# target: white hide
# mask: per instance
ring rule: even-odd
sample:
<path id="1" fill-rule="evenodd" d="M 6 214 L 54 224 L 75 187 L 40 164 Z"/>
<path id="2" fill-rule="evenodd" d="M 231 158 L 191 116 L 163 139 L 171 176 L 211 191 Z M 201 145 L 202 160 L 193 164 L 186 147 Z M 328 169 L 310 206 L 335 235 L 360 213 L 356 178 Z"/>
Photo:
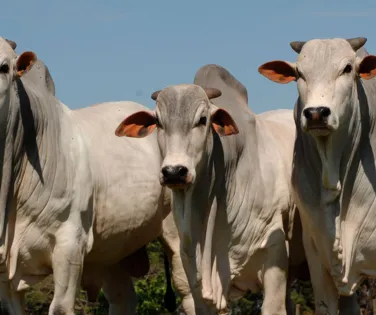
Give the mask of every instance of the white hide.
<path id="1" fill-rule="evenodd" d="M 115 137 L 114 130 L 124 117 L 146 108 L 133 102 L 111 102 L 72 111 L 54 97 L 54 87 L 52 79 L 42 68 L 26 69 L 21 79 L 16 74 L 17 56 L 4 39 L 0 38 L 0 66 L 6 62 L 11 65 L 9 74 L 0 73 L 0 144 L 1 160 L 0 223 L 4 228 L 0 249 L 1 264 L 0 269 L 0 292 L 11 313 L 18 315 L 24 314 L 22 305 L 25 289 L 52 273 L 54 278 L 54 295 L 49 314 L 74 314 L 73 308 L 82 273 L 84 287 L 92 285 L 97 289 L 102 287 L 110 304 L 110 314 L 134 314 L 136 301 L 131 278 L 127 271 L 127 257 L 161 234 L 162 222 L 169 210 L 168 198 L 164 199 L 163 190 L 159 183 L 160 154 L 155 135 L 141 140 Z M 88 278 L 92 283 L 85 283 Z"/>
<path id="2" fill-rule="evenodd" d="M 145 121 L 145 128 L 157 125 L 159 145 L 164 158 L 161 169 L 162 183 L 168 183 L 162 174 L 165 167 L 183 166 L 187 168 L 186 184 L 171 184 L 172 189 L 173 213 L 181 242 L 180 246 L 182 262 L 191 288 L 200 288 L 202 296 L 213 309 L 226 310 L 229 299 L 241 297 L 248 289 L 255 291 L 263 288 L 265 295 L 262 314 L 286 314 L 285 302 L 289 259 L 287 236 L 289 225 L 293 220 L 295 207 L 291 199 L 290 182 L 293 145 L 295 136 L 292 111 L 282 110 L 260 115 L 253 114 L 247 105 L 247 91 L 228 71 L 217 65 L 208 65 L 201 68 L 196 75 L 195 84 L 171 86 L 161 91 L 158 96 L 156 110 L 148 114 L 140 113 L 138 118 Z M 239 128 L 239 134 L 220 137 L 212 127 L 212 123 L 222 124 L 214 119 L 216 111 L 222 108 L 229 112 Z M 216 88 L 222 91 L 222 96 L 209 102 L 207 94 L 201 86 L 207 88 Z M 147 132 L 130 131 L 122 127 L 123 133 L 132 136 L 144 137 Z M 304 260 L 303 249 L 296 251 L 296 265 Z M 227 119 L 222 112 L 217 118 Z M 136 121 L 133 115 L 128 121 Z M 217 130 L 224 132 L 223 126 Z M 123 124 L 127 125 L 127 118 Z"/>
<path id="3" fill-rule="evenodd" d="M 372 58 L 367 67 L 361 68 L 361 63 L 368 54 L 363 48 L 359 49 L 365 43 L 365 39 L 361 38 L 347 40 L 337 38 L 324 40 L 314 39 L 302 44 L 290 43 L 294 50 L 299 53 L 296 63 L 286 63 L 274 61 L 262 65 L 259 70 L 263 75 L 276 82 L 288 83 L 296 79 L 299 95 L 294 111 L 297 135 L 294 151 L 292 182 L 295 200 L 299 209 L 302 222 L 305 248 L 315 294 L 316 314 L 337 314 L 339 294 L 355 299 L 354 292 L 365 276 L 376 276 L 374 264 L 376 239 L 374 218 L 376 214 L 375 197 L 375 159 L 376 141 L 374 125 L 376 93 L 375 79 L 361 80 L 359 76 L 361 70 L 372 69 Z M 331 110 L 326 125 L 326 132 L 321 134 L 306 128 L 308 122 L 304 114 L 304 109 L 325 106 Z"/>

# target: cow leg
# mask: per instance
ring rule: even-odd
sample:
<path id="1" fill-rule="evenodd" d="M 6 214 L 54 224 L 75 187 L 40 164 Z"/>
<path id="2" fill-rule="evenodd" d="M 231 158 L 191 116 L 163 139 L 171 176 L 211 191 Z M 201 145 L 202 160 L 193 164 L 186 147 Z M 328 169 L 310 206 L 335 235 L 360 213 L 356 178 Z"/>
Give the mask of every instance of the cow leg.
<path id="1" fill-rule="evenodd" d="M 351 296 L 340 296 L 338 304 L 339 311 L 338 315 L 351 315 L 356 314 L 356 315 L 360 314 L 360 309 L 356 299 L 356 295 L 354 294 Z"/>
<path id="2" fill-rule="evenodd" d="M 89 302 L 96 302 L 102 286 L 102 274 L 103 270 L 100 266 L 85 264 L 84 265 L 81 281 L 81 286 L 87 293 L 87 297 Z"/>
<path id="3" fill-rule="evenodd" d="M 54 287 L 54 296 L 49 309 L 49 315 L 74 315 L 74 308 L 77 289 L 80 284 L 83 262 L 83 253 L 85 249 L 84 246 L 80 246 L 76 243 L 81 241 L 69 234 L 70 239 L 75 242 L 70 243 L 67 239 L 65 243 L 57 243 L 54 248 L 52 260 Z"/>
<path id="4" fill-rule="evenodd" d="M 188 282 L 187 276 L 184 270 L 182 260 L 180 254 L 180 241 L 178 236 L 167 233 L 168 229 L 165 229 L 161 241 L 166 256 L 171 265 L 172 275 L 172 281 L 175 289 L 179 294 L 182 299 L 181 303 L 183 310 L 186 315 L 203 315 L 216 314 L 216 309 L 206 304 L 202 298 L 201 289 L 200 287 L 193 288 L 193 295 Z M 167 222 L 171 219 L 169 218 L 162 223 L 166 226 Z"/>
<path id="5" fill-rule="evenodd" d="M 127 273 L 125 267 L 127 263 L 123 260 L 117 264 L 111 266 L 105 270 L 103 278 L 103 291 L 105 296 L 109 303 L 109 315 L 132 315 L 136 314 L 137 298 L 134 288 L 133 283 L 131 276 Z"/>
<path id="6" fill-rule="evenodd" d="M 264 299 L 262 309 L 262 315 L 286 315 L 286 305 L 285 301 L 286 297 L 287 281 L 288 259 L 287 250 L 284 242 L 270 246 L 267 253 L 267 260 L 264 266 L 263 284 L 264 290 Z"/>
<path id="7" fill-rule="evenodd" d="M 0 285 L 0 294 L 2 305 L 3 313 L 5 314 L 16 315 L 24 315 L 25 313 L 25 301 L 24 297 L 25 295 L 25 291 L 22 291 L 18 292 L 12 289 L 11 284 L 10 282 L 2 282 L 1 280 Z"/>
<path id="8" fill-rule="evenodd" d="M 315 300 L 315 315 L 337 315 L 338 307 L 338 293 L 336 289 L 335 285 L 331 277 L 322 264 L 318 256 L 317 251 L 313 243 L 311 238 L 307 234 L 303 234 L 303 242 L 305 250 L 310 273 L 311 283 L 313 288 Z"/>
<path id="9" fill-rule="evenodd" d="M 172 278 L 174 286 L 181 296 L 182 298 L 182 306 L 184 311 L 186 315 L 194 315 L 198 314 L 203 315 L 216 314 L 215 308 L 210 306 L 206 304 L 202 298 L 201 291 L 200 287 L 193 288 L 192 294 L 189 286 L 187 277 L 185 273 L 179 253 L 178 251 L 172 255 Z"/>

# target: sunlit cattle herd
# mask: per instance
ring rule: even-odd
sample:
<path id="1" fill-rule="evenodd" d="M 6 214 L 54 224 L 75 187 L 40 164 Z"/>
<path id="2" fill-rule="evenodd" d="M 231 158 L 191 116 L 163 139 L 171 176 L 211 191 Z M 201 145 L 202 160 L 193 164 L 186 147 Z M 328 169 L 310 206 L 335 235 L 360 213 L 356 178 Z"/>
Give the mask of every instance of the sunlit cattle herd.
<path id="1" fill-rule="evenodd" d="M 150 93 L 156 105 L 152 110 L 131 101 L 109 102 L 72 110 L 56 98 L 54 82 L 46 65 L 30 50 L 17 55 L 15 42 L 0 37 L 0 299 L 10 314 L 23 315 L 25 291 L 52 273 L 54 282 L 54 295 L 49 310 L 49 315 L 66 314 L 73 315 L 76 294 L 80 288 L 86 290 L 91 301 L 95 301 L 101 288 L 108 301 L 111 315 L 136 314 L 137 299 L 131 278 L 144 276 L 150 268 L 145 245 L 158 237 L 162 238 L 167 264 L 171 265 L 173 286 L 182 299 L 182 308 L 187 315 L 228 314 L 229 301 L 242 297 L 248 290 L 264 292 L 262 315 L 289 315 L 294 313 L 289 293 L 293 279 L 310 279 L 314 290 L 315 315 L 360 314 L 354 293 L 365 277 L 376 277 L 376 131 L 376 57 L 365 50 L 366 37 L 349 39 L 315 39 L 304 42 L 290 42 L 291 47 L 297 54 L 296 62 L 277 60 L 266 62 L 258 68 L 259 74 L 282 85 L 296 80 L 297 98 L 281 102 L 294 105 L 294 110 L 279 109 L 255 115 L 249 107 L 247 90 L 229 71 L 218 65 L 209 64 L 199 68 L 191 84 L 178 84 Z"/>

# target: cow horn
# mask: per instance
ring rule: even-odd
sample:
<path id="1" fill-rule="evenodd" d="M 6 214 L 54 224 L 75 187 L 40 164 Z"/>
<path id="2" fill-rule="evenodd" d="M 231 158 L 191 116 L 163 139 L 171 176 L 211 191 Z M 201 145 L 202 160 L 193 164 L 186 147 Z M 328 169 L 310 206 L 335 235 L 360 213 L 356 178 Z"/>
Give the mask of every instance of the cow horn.
<path id="1" fill-rule="evenodd" d="M 297 53 L 299 54 L 300 53 L 302 48 L 306 42 L 302 41 L 292 41 L 294 42 L 290 42 L 290 45 L 293 50 Z"/>
<path id="2" fill-rule="evenodd" d="M 151 97 L 155 102 L 158 96 L 161 91 L 162 90 L 157 90 L 159 91 L 154 91 L 156 92 L 152 93 Z"/>
<path id="3" fill-rule="evenodd" d="M 14 51 L 16 49 L 17 45 L 14 41 L 7 39 L 5 39 L 9 44 L 12 48 Z"/>
<path id="4" fill-rule="evenodd" d="M 223 94 L 222 93 L 219 89 L 213 88 L 204 88 L 204 89 L 206 93 L 208 98 L 210 99 L 219 97 Z"/>
<path id="5" fill-rule="evenodd" d="M 368 38 L 362 37 L 358 37 L 354 38 L 346 39 L 353 49 L 355 51 L 357 51 L 359 49 L 366 43 L 367 39 Z"/>

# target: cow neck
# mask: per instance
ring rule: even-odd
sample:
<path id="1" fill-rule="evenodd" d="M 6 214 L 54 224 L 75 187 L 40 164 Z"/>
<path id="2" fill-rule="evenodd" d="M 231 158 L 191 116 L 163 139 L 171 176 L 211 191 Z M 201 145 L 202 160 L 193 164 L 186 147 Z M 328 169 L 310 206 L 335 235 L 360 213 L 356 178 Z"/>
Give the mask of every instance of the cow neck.
<path id="1" fill-rule="evenodd" d="M 366 168 L 365 165 L 369 164 L 374 166 L 374 156 L 372 143 L 374 138 L 375 110 L 375 103 L 372 103 L 373 99 L 366 96 L 375 95 L 376 90 L 376 86 L 373 80 L 364 82 L 358 79 L 353 99 L 354 117 L 355 115 L 353 131 L 350 135 L 349 143 L 345 157 L 342 162 L 343 166 L 344 189 L 341 200 L 340 218 L 340 222 L 352 222 L 354 225 L 345 225 L 338 238 L 342 243 L 344 250 L 344 267 L 343 282 L 348 283 L 351 293 L 356 286 L 354 275 L 351 275 L 351 268 L 357 243 L 362 232 L 362 227 L 358 225 L 358 220 L 359 216 L 357 213 L 355 221 L 353 218 L 355 214 L 348 211 L 354 191 L 359 191 L 359 181 L 356 181 L 356 176 L 361 175 L 365 175 L 371 183 L 374 179 L 372 168 Z M 366 206 L 363 202 L 361 206 Z M 356 208 L 358 214 L 358 204 Z"/>
<path id="2" fill-rule="evenodd" d="M 219 283 L 213 283 L 213 278 L 219 277 L 220 274 L 216 257 L 221 255 L 215 245 L 219 238 L 223 236 L 225 227 L 222 221 L 218 216 L 227 215 L 222 213 L 225 209 L 221 208 L 222 201 L 218 199 L 224 198 L 225 194 L 225 190 L 224 177 L 225 175 L 223 149 L 219 136 L 211 129 L 208 135 L 205 147 L 200 164 L 197 170 L 197 178 L 193 187 L 183 195 L 176 194 L 173 198 L 180 197 L 179 206 L 183 205 L 184 209 L 180 209 L 179 213 L 184 213 L 183 223 L 183 234 L 181 236 L 183 253 L 189 257 L 190 262 L 189 267 L 191 274 L 195 276 L 193 286 L 198 286 L 201 281 L 202 294 L 205 299 L 213 301 L 215 304 L 219 292 L 223 292 Z M 220 225 L 222 236 L 217 235 L 215 230 Z M 226 244 L 222 243 L 222 248 L 228 249 Z M 190 237 L 183 235 L 189 233 Z M 221 299 L 224 304 L 226 299 Z M 179 204 L 174 204 L 175 208 Z"/>
<path id="3" fill-rule="evenodd" d="M 5 107 L 1 109 L 0 136 L 0 186 L 0 237 L 0 264 L 2 265 L 7 259 L 9 252 L 8 227 L 8 219 L 12 205 L 14 205 L 14 183 L 16 176 L 14 172 L 15 160 L 15 153 L 20 146 L 19 143 L 19 103 L 19 99 L 17 95 L 17 90 L 16 85 L 19 80 L 17 80 L 11 85 L 9 99 Z"/>
<path id="4" fill-rule="evenodd" d="M 312 138 L 308 135 L 303 134 L 300 129 L 300 125 L 297 125 L 300 142 L 298 144 L 303 150 L 300 157 L 308 160 L 304 163 L 306 168 L 308 164 L 313 172 L 318 165 L 315 159 L 318 153 L 321 161 L 321 212 L 326 215 L 319 220 L 322 227 L 321 232 L 316 240 L 319 244 L 321 255 L 325 262 L 325 265 L 330 268 L 330 272 L 339 288 L 347 283 L 347 277 L 349 270 L 351 255 L 348 251 L 352 249 L 353 239 L 353 234 L 349 233 L 350 239 L 343 235 L 341 224 L 346 219 L 348 199 L 351 195 L 354 187 L 355 178 L 350 178 L 351 174 L 356 174 L 359 163 L 355 160 L 359 159 L 358 149 L 361 141 L 369 141 L 370 121 L 369 108 L 362 85 L 359 80 L 353 89 L 350 110 L 347 120 L 342 121 L 338 130 L 329 137 L 326 142 L 316 140 L 316 146 L 311 142 Z M 316 187 L 314 179 L 312 180 L 312 187 Z M 299 146 L 294 149 L 299 151 Z"/>
<path id="5" fill-rule="evenodd" d="M 259 222 L 260 216 L 264 216 L 262 212 L 263 189 L 259 187 L 260 181 L 256 120 L 256 116 L 247 108 L 247 112 L 242 111 L 232 113 L 240 131 L 238 135 L 222 138 L 222 141 L 213 136 L 213 147 L 207 151 L 212 153 L 208 162 L 208 169 L 212 169 L 211 180 L 205 184 L 211 186 L 210 204 L 211 208 L 206 227 L 206 237 L 203 258 L 203 297 L 213 295 L 215 301 L 218 296 L 223 295 L 221 301 L 217 300 L 217 306 L 224 307 L 230 285 L 231 279 L 239 275 L 250 257 L 248 253 L 254 251 L 257 246 L 261 246 L 263 233 L 259 231 L 264 227 L 259 224 L 255 227 L 255 222 Z M 248 205 L 253 205 L 251 210 Z"/>
<path id="6" fill-rule="evenodd" d="M 4 157 L 2 163 L 0 198 L 0 222 L 3 226 L 3 232 L 0 245 L 0 259 L 4 262 L 8 256 L 12 257 L 9 267 L 10 279 L 14 274 L 17 263 L 17 245 L 10 247 L 15 236 L 15 220 L 25 223 L 34 221 L 50 200 L 52 185 L 45 185 L 44 175 L 56 175 L 57 167 L 62 167 L 64 158 L 60 151 L 62 148 L 55 143 L 60 141 L 61 124 L 59 116 L 64 110 L 61 103 L 52 95 L 45 92 L 37 86 L 23 80 L 16 79 L 13 84 L 11 90 L 10 104 L 8 112 L 6 126 L 2 131 L 5 135 L 1 137 L 0 147 Z M 61 181 L 59 187 L 63 188 L 66 183 Z M 39 207 L 34 207 L 37 199 Z M 9 256 L 10 248 L 13 254 Z"/>
<path id="7" fill-rule="evenodd" d="M 337 201 L 341 194 L 343 195 L 343 187 L 346 180 L 356 152 L 359 146 L 361 136 L 369 127 L 364 126 L 369 123 L 369 114 L 361 113 L 361 109 L 359 97 L 363 98 L 364 90 L 359 80 L 358 80 L 353 89 L 352 94 L 351 103 L 348 114 L 345 121 L 341 122 L 339 128 L 325 140 L 316 140 L 317 145 L 322 164 L 322 203 L 327 205 Z M 362 103 L 366 104 L 366 98 Z M 364 137 L 369 137 L 365 133 Z"/>
<path id="8" fill-rule="evenodd" d="M 10 107 L 8 113 L 4 136 L 0 138 L 3 139 L 0 144 L 4 157 L 2 165 L 0 201 L 0 208 L 2 213 L 9 214 L 9 204 L 12 199 L 17 206 L 17 211 L 25 205 L 31 194 L 35 193 L 36 186 L 44 183 L 43 173 L 41 164 L 42 156 L 53 159 L 55 155 L 54 149 L 60 148 L 51 148 L 46 142 L 48 138 L 52 141 L 56 142 L 58 138 L 57 135 L 60 128 L 56 118 L 57 114 L 56 109 L 57 105 L 46 101 L 36 86 L 29 86 L 25 84 L 19 79 L 14 81 L 11 91 Z M 6 218 L 2 218 L 1 222 L 6 221 Z M 51 166 L 51 168 L 56 168 L 56 166 Z M 26 177 L 26 184 L 24 180 Z"/>
<path id="9" fill-rule="evenodd" d="M 264 209 L 268 204 L 269 197 L 265 195 L 265 184 L 262 173 L 271 171 L 269 162 L 259 159 L 264 155 L 260 153 L 268 149 L 269 143 L 265 143 L 263 139 L 263 130 L 262 125 L 258 126 L 258 118 L 252 111 L 248 116 L 247 122 L 242 124 L 243 130 L 242 146 L 238 151 L 239 156 L 235 166 L 236 172 L 230 180 L 228 199 L 227 217 L 232 231 L 230 248 L 231 254 L 230 253 L 232 267 L 231 272 L 233 276 L 237 276 L 247 263 L 249 259 L 256 250 L 261 247 L 265 237 L 265 226 L 270 222 L 274 212 L 269 209 Z"/>
<path id="10" fill-rule="evenodd" d="M 19 196 L 21 195 L 25 198 L 30 197 L 25 195 L 22 185 L 23 178 L 33 175 L 26 171 L 31 166 L 38 176 L 38 180 L 34 182 L 36 186 L 39 182 L 44 183 L 41 162 L 41 157 L 46 155 L 45 141 L 47 137 L 47 124 L 48 126 L 47 116 L 50 116 L 50 125 L 55 124 L 56 131 L 60 127 L 49 113 L 53 110 L 44 105 L 46 100 L 42 99 L 41 95 L 32 88 L 27 86 L 19 80 L 17 80 L 17 99 L 15 108 L 17 120 L 15 122 L 13 127 L 15 131 L 14 139 L 16 145 L 13 150 L 14 162 L 15 194 Z M 28 187 L 29 191 L 36 187 Z M 47 153 L 52 156 L 53 151 Z M 53 104 L 47 104 L 54 108 Z M 57 141 L 56 137 L 53 141 Z"/>
<path id="11" fill-rule="evenodd" d="M 364 88 L 361 81 L 357 79 L 357 83 L 354 88 L 351 108 L 353 109 L 346 129 L 341 131 L 345 139 L 341 139 L 344 143 L 340 163 L 340 179 L 342 182 L 342 199 L 344 196 L 344 192 L 349 181 L 354 181 L 348 177 L 354 171 L 349 170 L 356 165 L 356 168 L 359 164 L 363 152 L 359 147 L 370 147 L 370 138 L 373 127 L 372 116 L 375 113 L 370 113 L 371 108 L 368 103 Z"/>

